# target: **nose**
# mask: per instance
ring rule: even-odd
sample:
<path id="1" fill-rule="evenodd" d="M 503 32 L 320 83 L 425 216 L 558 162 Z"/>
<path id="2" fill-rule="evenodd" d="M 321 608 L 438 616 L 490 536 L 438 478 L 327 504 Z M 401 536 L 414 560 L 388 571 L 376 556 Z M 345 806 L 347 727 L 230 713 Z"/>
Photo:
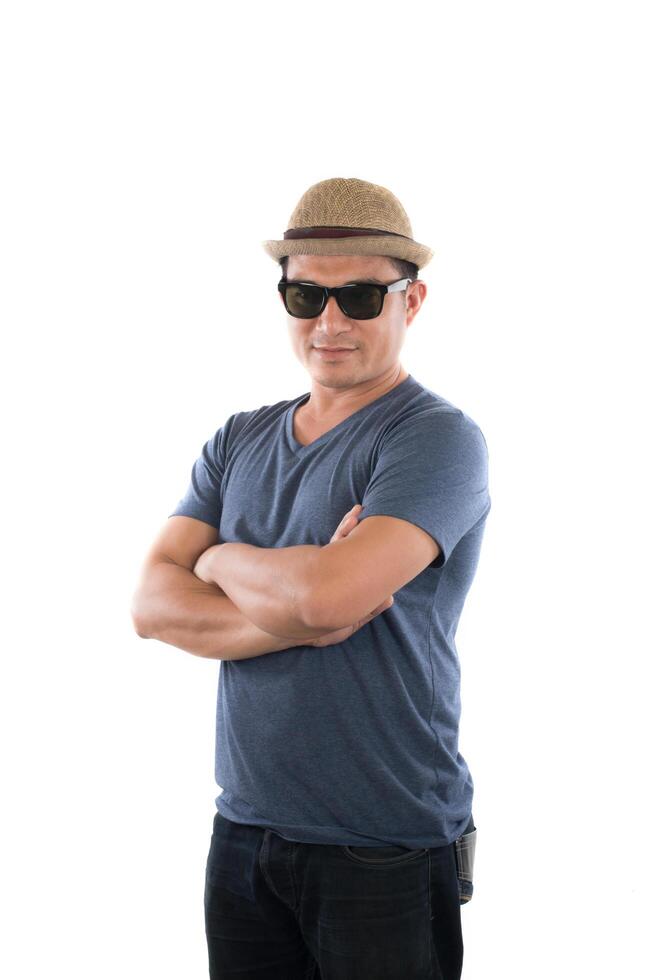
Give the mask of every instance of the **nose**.
<path id="1" fill-rule="evenodd" d="M 335 296 L 330 296 L 325 307 L 319 317 L 319 322 L 323 324 L 327 327 L 338 325 L 341 330 L 344 326 L 349 329 L 349 321 L 338 305 L 337 301 Z"/>
<path id="2" fill-rule="evenodd" d="M 354 346 L 353 342 L 349 339 L 349 335 L 352 330 L 352 324 L 341 310 L 334 296 L 330 296 L 325 307 L 317 320 L 318 328 L 318 344 L 324 346 Z"/>

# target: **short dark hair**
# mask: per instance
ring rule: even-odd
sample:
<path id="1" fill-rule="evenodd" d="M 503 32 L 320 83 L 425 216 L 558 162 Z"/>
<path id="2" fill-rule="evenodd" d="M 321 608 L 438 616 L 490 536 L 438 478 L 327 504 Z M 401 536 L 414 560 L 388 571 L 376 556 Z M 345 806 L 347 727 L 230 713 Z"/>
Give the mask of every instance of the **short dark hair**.
<path id="1" fill-rule="evenodd" d="M 418 279 L 419 270 L 418 266 L 414 263 L 391 256 L 385 256 L 392 264 L 397 272 L 398 278 L 409 278 L 413 280 Z M 289 256 L 283 256 L 279 261 L 282 271 L 283 276 L 287 277 L 287 268 Z"/>

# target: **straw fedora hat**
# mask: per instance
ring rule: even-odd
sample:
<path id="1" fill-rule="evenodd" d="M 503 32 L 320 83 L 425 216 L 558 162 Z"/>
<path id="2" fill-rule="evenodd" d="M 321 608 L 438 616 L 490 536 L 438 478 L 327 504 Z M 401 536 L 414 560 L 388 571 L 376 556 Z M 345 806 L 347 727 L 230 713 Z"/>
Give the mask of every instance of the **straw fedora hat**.
<path id="1" fill-rule="evenodd" d="M 413 262 L 420 268 L 425 266 L 435 254 L 433 250 L 414 240 L 410 221 L 400 201 L 386 187 L 355 178 L 330 178 L 311 185 L 301 197 L 291 215 L 282 240 L 267 240 L 261 243 L 267 254 L 276 261 L 285 256 L 303 254 L 334 255 L 386 255 Z"/>

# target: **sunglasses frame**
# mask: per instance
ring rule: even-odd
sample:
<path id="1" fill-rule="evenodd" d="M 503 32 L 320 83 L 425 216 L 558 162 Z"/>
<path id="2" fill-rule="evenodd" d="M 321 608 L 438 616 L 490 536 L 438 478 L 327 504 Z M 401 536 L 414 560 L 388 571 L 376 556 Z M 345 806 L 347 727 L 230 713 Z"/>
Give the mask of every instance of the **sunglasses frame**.
<path id="1" fill-rule="evenodd" d="M 289 280 L 282 278 L 278 283 L 278 289 L 282 294 L 286 311 L 295 318 L 302 319 L 313 319 L 319 316 L 324 310 L 330 296 L 335 296 L 337 303 L 344 315 L 351 319 L 364 320 L 377 318 L 383 312 L 384 300 L 387 293 L 404 291 L 409 283 L 416 281 L 410 277 L 406 277 L 387 284 L 382 284 L 366 282 L 354 282 L 338 287 L 328 287 L 299 280 Z M 353 288 L 358 288 L 363 286 L 373 287 L 381 292 L 381 305 L 378 313 L 368 317 L 354 317 L 344 309 L 341 300 L 341 294 Z M 286 303 L 286 288 L 290 285 L 303 285 L 322 290 L 323 296 L 321 307 L 316 313 L 305 316 L 298 316 L 290 311 Z"/>

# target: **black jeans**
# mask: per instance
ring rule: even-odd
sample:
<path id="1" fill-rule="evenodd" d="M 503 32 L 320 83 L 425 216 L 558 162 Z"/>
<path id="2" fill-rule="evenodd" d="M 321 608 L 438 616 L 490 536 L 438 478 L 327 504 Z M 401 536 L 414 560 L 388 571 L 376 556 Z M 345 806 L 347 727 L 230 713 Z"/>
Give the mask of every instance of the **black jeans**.
<path id="1" fill-rule="evenodd" d="M 207 863 L 204 899 L 210 980 L 385 980 L 460 980 L 463 956 L 460 907 L 472 894 L 472 881 L 460 881 L 454 844 L 434 848 L 378 847 L 311 844 L 286 840 L 271 829 L 229 821 L 216 811 Z M 475 828 L 471 817 L 466 833 Z"/>

